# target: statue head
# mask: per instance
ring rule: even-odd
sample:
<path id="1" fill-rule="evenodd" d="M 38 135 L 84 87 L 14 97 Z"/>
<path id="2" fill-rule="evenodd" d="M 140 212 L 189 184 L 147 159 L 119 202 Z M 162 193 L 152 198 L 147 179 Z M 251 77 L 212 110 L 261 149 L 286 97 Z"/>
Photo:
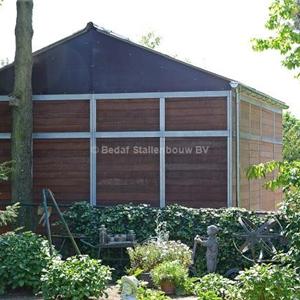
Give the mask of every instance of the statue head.
<path id="1" fill-rule="evenodd" d="M 214 225 L 211 225 L 207 227 L 207 232 L 208 236 L 214 236 L 219 232 L 219 228 L 218 227 Z"/>

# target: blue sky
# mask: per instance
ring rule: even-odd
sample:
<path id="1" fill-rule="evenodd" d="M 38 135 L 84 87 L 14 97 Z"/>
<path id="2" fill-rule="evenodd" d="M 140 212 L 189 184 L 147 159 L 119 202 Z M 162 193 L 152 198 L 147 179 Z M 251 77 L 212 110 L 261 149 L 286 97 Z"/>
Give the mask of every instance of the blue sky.
<path id="1" fill-rule="evenodd" d="M 142 35 L 150 31 L 154 31 L 163 38 L 159 50 L 167 54 L 176 55 L 181 59 L 187 59 L 195 65 L 242 82 L 286 102 L 290 107 L 291 112 L 300 117 L 300 80 L 294 79 L 294 73 L 285 69 L 281 65 L 281 58 L 276 52 L 255 53 L 251 48 L 250 38 L 270 35 L 264 28 L 268 13 L 269 0 L 196 0 L 187 0 L 183 1 L 173 0 L 153 0 L 149 1 L 141 0 L 87 0 L 83 1 L 75 0 L 34 0 L 34 34 L 33 45 L 34 51 L 82 29 L 90 21 L 126 37 L 134 41 L 138 41 Z M 0 58 L 8 58 L 12 60 L 14 53 L 14 29 L 16 13 L 15 0 L 5 0 L 0 10 L 0 35 L 1 39 Z"/>

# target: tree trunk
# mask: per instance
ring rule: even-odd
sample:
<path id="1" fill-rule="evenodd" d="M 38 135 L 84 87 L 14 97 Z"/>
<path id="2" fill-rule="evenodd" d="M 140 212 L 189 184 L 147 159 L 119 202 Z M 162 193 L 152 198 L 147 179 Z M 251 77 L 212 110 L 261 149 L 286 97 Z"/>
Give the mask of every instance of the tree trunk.
<path id="1" fill-rule="evenodd" d="M 32 23 L 33 0 L 17 0 L 17 18 L 15 30 L 16 42 L 16 49 L 14 65 L 15 76 L 14 81 L 14 88 L 12 96 L 10 100 L 10 104 L 12 108 L 12 126 L 11 149 L 11 154 L 13 163 L 13 167 L 11 179 L 12 197 L 12 202 L 29 203 L 33 202 L 32 163 L 32 129 L 33 127 L 32 112 L 32 38 L 33 34 Z M 32 220 L 30 210 L 22 208 L 20 211 L 18 226 L 23 226 L 27 229 L 32 229 Z"/>

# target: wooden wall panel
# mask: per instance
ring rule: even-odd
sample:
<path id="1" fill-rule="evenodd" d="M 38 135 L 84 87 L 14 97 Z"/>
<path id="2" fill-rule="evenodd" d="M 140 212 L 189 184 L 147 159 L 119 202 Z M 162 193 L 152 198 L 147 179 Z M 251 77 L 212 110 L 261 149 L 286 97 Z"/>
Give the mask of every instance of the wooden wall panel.
<path id="1" fill-rule="evenodd" d="M 168 205 L 177 203 L 191 207 L 207 207 L 218 208 L 227 206 L 227 143 L 225 138 L 166 138 L 166 202 Z M 182 154 L 175 154 L 173 149 L 177 149 Z M 201 154 L 199 146 L 203 149 Z M 207 153 L 205 153 L 204 149 L 207 149 Z M 198 155 L 196 152 L 198 148 Z"/>
<path id="2" fill-rule="evenodd" d="M 159 206 L 159 184 L 160 180 L 159 169 L 159 138 L 154 138 L 132 139 L 99 139 L 97 142 L 98 151 L 97 156 L 97 205 L 113 205 L 123 203 L 135 203 L 133 204 L 147 203 L 153 206 Z M 120 152 L 123 148 L 123 152 L 108 153 L 109 148 Z"/>
<path id="3" fill-rule="evenodd" d="M 253 105 L 251 105 L 250 122 L 251 128 L 250 133 L 254 135 L 258 135 L 258 137 L 261 133 L 261 108 L 257 106 Z"/>
<path id="4" fill-rule="evenodd" d="M 283 145 L 278 144 L 274 144 L 274 160 L 282 160 L 282 153 Z"/>
<path id="5" fill-rule="evenodd" d="M 0 163 L 11 160 L 10 149 L 10 141 L 8 140 L 0 140 Z M 1 182 L 0 180 L 0 201 L 2 200 L 7 201 L 11 200 L 11 195 L 10 182 Z"/>
<path id="6" fill-rule="evenodd" d="M 262 136 L 267 137 L 274 137 L 274 113 L 271 111 L 264 109 L 262 109 Z"/>
<path id="7" fill-rule="evenodd" d="M 226 130 L 227 126 L 227 103 L 226 98 L 219 97 L 221 98 L 188 98 L 166 99 L 166 130 Z"/>
<path id="8" fill-rule="evenodd" d="M 97 131 L 154 131 L 159 130 L 159 99 L 128 99 L 124 100 L 97 100 Z"/>
<path id="9" fill-rule="evenodd" d="M 55 194 L 57 200 L 61 203 L 71 203 L 77 201 L 90 200 L 89 193 L 90 182 L 89 178 L 90 174 L 89 169 L 89 140 L 78 139 L 54 140 L 34 140 L 34 155 L 33 168 L 35 201 L 40 202 L 40 193 L 43 188 L 50 188 Z"/>
<path id="10" fill-rule="evenodd" d="M 250 184 L 248 179 L 247 178 L 246 173 L 247 169 L 250 164 L 250 144 L 248 140 L 244 139 L 240 139 L 240 203 L 241 207 L 248 209 L 250 209 Z"/>
<path id="11" fill-rule="evenodd" d="M 282 114 L 275 113 L 275 136 L 276 138 L 281 140 L 282 138 L 282 133 L 283 129 L 282 124 Z"/>
<path id="12" fill-rule="evenodd" d="M 90 124 L 89 117 L 89 101 L 85 100 L 67 100 L 63 101 L 33 101 L 34 125 L 34 132 L 85 132 L 89 131 Z"/>
<path id="13" fill-rule="evenodd" d="M 241 170 L 240 179 L 240 188 L 241 206 L 247 209 L 269 211 L 278 209 L 278 205 L 282 200 L 282 191 L 278 191 L 274 192 L 266 190 L 263 186 L 264 182 L 273 178 L 274 174 L 269 174 L 266 179 L 258 180 L 248 180 L 246 176 L 246 171 L 249 166 L 254 164 L 263 163 L 273 160 L 280 160 L 281 158 L 282 145 L 277 145 L 272 143 L 242 139 L 240 141 L 240 166 Z"/>
<path id="14" fill-rule="evenodd" d="M 275 210 L 275 196 L 274 192 L 267 190 L 264 188 L 262 188 L 261 196 L 262 198 L 261 205 L 261 209 L 264 210 Z M 260 162 L 264 163 L 270 161 L 274 160 L 274 144 L 270 143 L 263 142 L 261 143 Z M 266 180 L 262 180 L 262 183 L 273 178 L 273 174 L 270 174 L 266 176 Z"/>
<path id="15" fill-rule="evenodd" d="M 261 141 L 260 148 L 260 162 L 264 163 L 269 161 L 273 160 L 274 146 L 272 143 L 262 142 Z"/>
<path id="16" fill-rule="evenodd" d="M 240 103 L 240 130 L 241 132 L 250 133 L 250 127 L 249 129 L 250 123 L 250 104 L 246 102 L 242 101 Z"/>
<path id="17" fill-rule="evenodd" d="M 249 184 L 250 194 L 250 203 L 249 205 L 251 210 L 259 210 L 260 208 L 260 199 L 261 187 L 262 183 L 261 180 L 250 180 Z M 249 141 L 249 161 L 250 165 L 257 164 L 261 163 L 260 162 L 260 143 L 259 141 L 255 141 L 251 140 L 253 141 Z"/>
<path id="18" fill-rule="evenodd" d="M 0 102 L 0 132 L 5 133 L 7 133 L 11 131 L 11 114 L 9 104 L 8 102 Z"/>

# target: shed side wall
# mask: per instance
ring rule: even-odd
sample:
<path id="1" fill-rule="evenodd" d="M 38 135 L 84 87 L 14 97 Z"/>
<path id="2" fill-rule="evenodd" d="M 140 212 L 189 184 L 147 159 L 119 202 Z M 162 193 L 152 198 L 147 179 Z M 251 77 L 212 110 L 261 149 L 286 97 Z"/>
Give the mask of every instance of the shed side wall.
<path id="1" fill-rule="evenodd" d="M 241 97 L 240 110 L 240 201 L 242 207 L 253 210 L 265 210 L 269 211 L 278 209 L 278 205 L 282 199 L 282 191 L 274 192 L 268 191 L 262 186 L 265 180 L 253 180 L 249 181 L 246 176 L 247 169 L 250 165 L 267 162 L 273 160 L 282 160 L 282 112 L 275 108 L 262 106 L 258 104 L 254 104 L 255 99 L 251 99 L 251 104 Z M 273 178 L 270 174 L 267 179 Z"/>

